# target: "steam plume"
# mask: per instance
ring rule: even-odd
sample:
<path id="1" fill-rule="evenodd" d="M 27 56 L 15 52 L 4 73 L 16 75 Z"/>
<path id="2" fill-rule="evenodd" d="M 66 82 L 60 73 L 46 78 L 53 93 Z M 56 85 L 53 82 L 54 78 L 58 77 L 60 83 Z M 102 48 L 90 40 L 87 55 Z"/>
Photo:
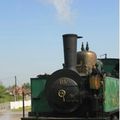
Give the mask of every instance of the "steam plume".
<path id="1" fill-rule="evenodd" d="M 65 22 L 71 22 L 71 21 L 73 17 L 72 18 L 73 13 L 72 15 L 71 5 L 73 0 L 48 0 L 50 4 L 54 6 L 57 12 L 57 17 L 61 20 Z"/>

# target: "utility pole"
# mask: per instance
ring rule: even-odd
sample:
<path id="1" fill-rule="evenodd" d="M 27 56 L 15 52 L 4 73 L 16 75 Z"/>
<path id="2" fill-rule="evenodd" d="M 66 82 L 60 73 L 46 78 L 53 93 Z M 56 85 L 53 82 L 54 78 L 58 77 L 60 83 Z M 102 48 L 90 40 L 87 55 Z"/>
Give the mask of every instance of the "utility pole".
<path id="1" fill-rule="evenodd" d="M 15 86 L 14 91 L 15 89 L 14 97 L 15 95 L 15 101 L 17 101 L 17 79 L 15 75 Z"/>
<path id="2" fill-rule="evenodd" d="M 25 100 L 24 102 L 25 97 L 25 93 L 24 84 L 22 87 L 22 95 L 23 107 L 23 119 L 25 116 Z"/>

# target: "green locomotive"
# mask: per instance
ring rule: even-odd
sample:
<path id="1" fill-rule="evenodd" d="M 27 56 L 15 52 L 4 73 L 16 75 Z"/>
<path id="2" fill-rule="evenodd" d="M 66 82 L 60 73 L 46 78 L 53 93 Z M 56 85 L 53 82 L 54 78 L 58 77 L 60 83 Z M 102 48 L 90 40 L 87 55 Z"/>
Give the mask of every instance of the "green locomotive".
<path id="1" fill-rule="evenodd" d="M 82 42 L 81 51 L 77 53 L 77 38 L 83 38 L 81 37 L 80 37 L 75 34 L 65 34 L 64 36 L 63 34 L 64 54 L 64 60 L 63 69 L 58 70 L 53 73 L 54 74 L 49 75 L 45 74 L 46 75 L 39 75 L 35 78 L 31 78 L 31 98 L 32 106 L 31 113 L 30 111 L 28 117 L 22 118 L 22 120 L 57 120 L 57 119 L 61 120 L 67 120 L 71 119 L 76 120 L 118 120 L 119 118 L 119 64 L 119 60 L 117 59 L 109 58 L 101 59 L 97 59 L 96 54 L 92 51 L 89 50 L 88 42 L 85 49 L 83 44 Z"/>

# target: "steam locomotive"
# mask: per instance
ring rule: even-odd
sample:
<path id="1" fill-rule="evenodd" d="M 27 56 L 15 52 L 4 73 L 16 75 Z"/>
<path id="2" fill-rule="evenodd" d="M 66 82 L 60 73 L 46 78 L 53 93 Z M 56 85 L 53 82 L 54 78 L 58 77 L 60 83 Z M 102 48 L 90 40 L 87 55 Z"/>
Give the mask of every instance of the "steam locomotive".
<path id="1" fill-rule="evenodd" d="M 22 118 L 22 120 L 39 120 L 48 119 L 50 120 L 55 119 L 55 120 L 59 119 L 66 120 L 71 119 L 78 120 L 118 120 L 119 118 L 119 83 L 118 79 L 119 75 L 119 60 L 114 58 L 97 59 L 96 53 L 92 51 L 89 50 L 89 46 L 87 42 L 85 49 L 83 42 L 81 46 L 81 51 L 77 52 L 77 39 L 82 37 L 75 34 L 64 34 L 63 36 L 64 56 L 64 60 L 63 69 L 58 70 L 53 73 L 50 75 L 44 74 L 46 75 L 39 75 L 35 78 L 31 78 L 31 93 L 32 109 L 29 113 L 28 117 Z"/>

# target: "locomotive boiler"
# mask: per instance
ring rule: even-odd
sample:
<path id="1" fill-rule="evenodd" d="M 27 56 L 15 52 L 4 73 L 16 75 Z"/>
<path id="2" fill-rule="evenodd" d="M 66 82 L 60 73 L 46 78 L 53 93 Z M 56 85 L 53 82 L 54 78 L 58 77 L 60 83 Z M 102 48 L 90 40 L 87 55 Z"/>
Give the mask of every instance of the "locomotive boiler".
<path id="1" fill-rule="evenodd" d="M 67 119 L 92 120 L 118 120 L 119 98 L 118 92 L 119 94 L 118 72 L 118 68 L 119 64 L 118 59 L 108 58 L 102 59 L 98 59 L 95 52 L 89 50 L 89 46 L 87 42 L 85 47 L 83 43 L 82 43 L 81 47 L 81 51 L 77 52 L 77 39 L 82 38 L 82 36 L 79 36 L 75 34 L 64 34 L 63 37 L 64 56 L 64 60 L 63 69 L 58 70 L 53 73 L 50 75 L 44 74 L 46 75 L 38 75 L 37 78 L 31 78 L 31 91 L 32 109 L 30 113 L 29 111 L 29 117 L 23 118 L 21 120 L 36 119 L 34 120 L 41 119 L 62 119 L 66 120 Z"/>

